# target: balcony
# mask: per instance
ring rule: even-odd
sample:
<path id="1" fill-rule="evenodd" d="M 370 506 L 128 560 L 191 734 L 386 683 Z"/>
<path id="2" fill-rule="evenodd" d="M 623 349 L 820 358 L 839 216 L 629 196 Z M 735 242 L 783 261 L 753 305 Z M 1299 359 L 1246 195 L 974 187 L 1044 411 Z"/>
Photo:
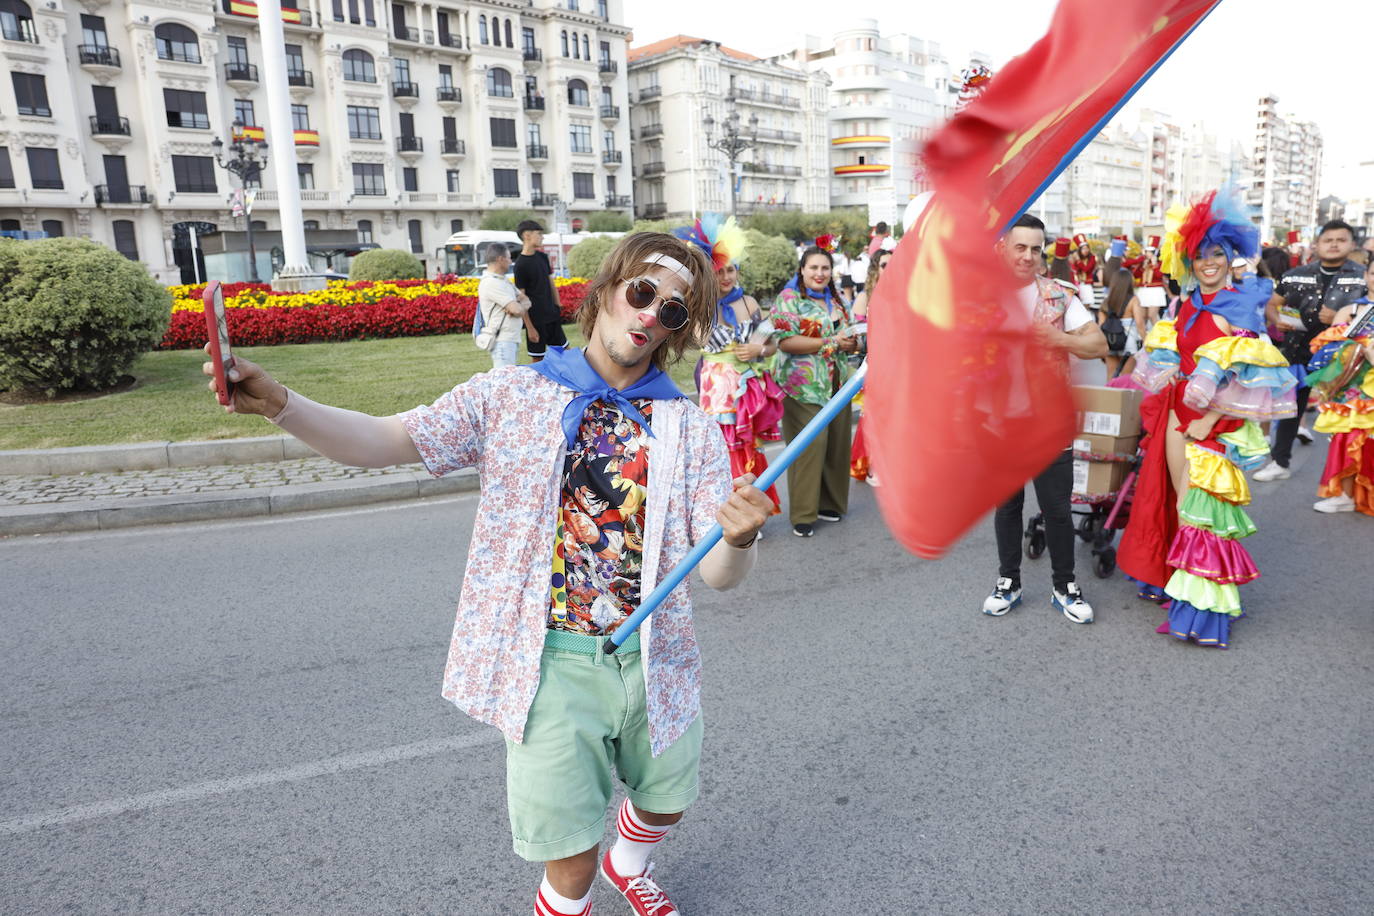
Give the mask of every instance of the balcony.
<path id="1" fill-rule="evenodd" d="M 239 84 L 243 86 L 256 85 L 259 81 L 258 69 L 255 65 L 244 63 L 231 62 L 224 65 L 224 80 L 231 85 Z"/>
<path id="2" fill-rule="evenodd" d="M 412 42 L 418 44 L 420 41 L 420 29 L 401 25 L 394 26 L 394 37 L 396 40 Z"/>
<path id="3" fill-rule="evenodd" d="M 668 211 L 666 202 L 657 202 L 644 205 L 643 211 L 643 217 L 647 219 L 657 219 L 665 217 Z"/>
<path id="4" fill-rule="evenodd" d="M 540 144 L 531 144 L 527 146 L 527 158 L 531 160 L 544 160 L 548 159 L 548 146 Z"/>
<path id="5" fill-rule="evenodd" d="M 666 171 L 665 163 L 661 161 L 655 162 L 648 162 L 643 165 L 641 171 L 641 175 L 646 177 L 664 174 Z"/>
<path id="6" fill-rule="evenodd" d="M 531 194 L 530 201 L 530 206 L 537 208 L 552 208 L 554 204 L 558 199 L 557 195 L 548 194 L 541 192 L 536 192 Z"/>
<path id="7" fill-rule="evenodd" d="M 446 138 L 441 141 L 440 154 L 447 157 L 457 157 L 466 155 L 465 141 L 461 139 Z"/>
<path id="8" fill-rule="evenodd" d="M 525 96 L 523 106 L 525 111 L 537 111 L 541 112 L 545 110 L 546 105 L 544 96 Z"/>
<path id="9" fill-rule="evenodd" d="M 602 120 L 611 121 L 617 121 L 620 117 L 620 107 L 616 105 L 603 105 L 600 109 L 600 116 Z"/>
<path id="10" fill-rule="evenodd" d="M 663 124 L 652 124 L 641 127 L 637 136 L 641 139 L 649 139 L 661 136 L 664 132 Z"/>
<path id="11" fill-rule="evenodd" d="M 297 148 L 297 154 L 306 151 L 312 151 L 319 148 L 320 142 L 320 137 L 318 131 L 310 129 L 295 129 L 293 132 L 293 140 L 294 144 Z"/>
<path id="12" fill-rule="evenodd" d="M 92 137 L 131 137 L 131 131 L 129 119 L 121 116 L 109 117 L 96 115 L 89 118 Z"/>
<path id="13" fill-rule="evenodd" d="M 631 198 L 627 195 L 619 196 L 611 195 L 604 198 L 604 209 L 626 209 L 631 207 Z"/>
<path id="14" fill-rule="evenodd" d="M 655 85 L 646 87 L 640 89 L 638 98 L 641 102 L 659 97 L 662 91 L 661 86 Z"/>
<path id="15" fill-rule="evenodd" d="M 527 63 L 537 63 L 542 61 L 542 50 L 537 48 L 532 48 L 528 47 L 523 49 L 522 58 Z"/>
<path id="16" fill-rule="evenodd" d="M 603 150 L 602 159 L 603 164 L 613 166 L 621 164 L 623 160 L 623 153 L 618 150 Z"/>
<path id="17" fill-rule="evenodd" d="M 420 94 L 419 84 L 407 81 L 396 81 L 392 83 L 393 97 L 399 99 L 418 99 Z"/>
<path id="18" fill-rule="evenodd" d="M 127 185 L 123 186 L 97 185 L 95 189 L 95 200 L 98 205 L 146 205 L 151 203 L 151 198 L 147 191 L 146 186 Z"/>
<path id="19" fill-rule="evenodd" d="M 423 143 L 422 138 L 415 136 L 407 136 L 404 135 L 396 137 L 396 150 L 403 155 L 410 156 L 415 156 L 423 153 Z"/>
<path id="20" fill-rule="evenodd" d="M 779 176 L 794 177 L 800 177 L 802 173 L 802 168 L 797 166 L 777 165 L 769 163 L 751 163 L 741 163 L 745 171 Z M 872 174 L 890 171 L 890 165 L 873 164 L 867 167 L 851 166 L 836 167 L 835 174 L 852 174 L 856 172 L 863 174 Z M 850 172 L 840 172 L 839 168 L 850 168 Z M 866 171 L 858 171 L 862 168 L 866 168 Z"/>
<path id="21" fill-rule="evenodd" d="M 442 47 L 460 51 L 469 51 L 470 48 L 463 36 L 445 32 L 440 32 L 438 36 L 438 44 Z"/>
<path id="22" fill-rule="evenodd" d="M 314 89 L 313 72 L 306 70 L 287 70 L 287 77 L 288 85 L 293 88 Z"/>
<path id="23" fill-rule="evenodd" d="M 80 66 L 93 72 L 100 73 L 112 73 L 121 70 L 121 62 L 119 53 L 116 49 L 103 45 L 79 45 L 78 50 L 78 57 Z"/>
<path id="24" fill-rule="evenodd" d="M 603 59 L 598 62 L 598 71 L 604 77 L 611 77 L 618 73 L 618 62 L 608 59 Z"/>

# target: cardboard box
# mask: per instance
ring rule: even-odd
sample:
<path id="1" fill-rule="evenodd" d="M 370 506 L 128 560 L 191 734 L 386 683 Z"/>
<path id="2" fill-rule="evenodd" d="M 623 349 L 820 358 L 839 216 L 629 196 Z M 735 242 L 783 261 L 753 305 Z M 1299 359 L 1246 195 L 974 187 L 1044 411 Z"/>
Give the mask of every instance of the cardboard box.
<path id="1" fill-rule="evenodd" d="M 1073 492 L 1078 495 L 1093 497 L 1106 496 L 1119 490 L 1128 472 L 1128 465 L 1121 462 L 1091 462 L 1075 458 L 1073 462 Z"/>
<path id="2" fill-rule="evenodd" d="M 1133 456 L 1137 450 L 1140 436 L 1114 437 L 1080 432 L 1075 436 L 1072 447 L 1075 452 L 1084 452 L 1094 454 L 1116 454 Z"/>
<path id="3" fill-rule="evenodd" d="M 1143 392 L 1135 389 L 1113 388 L 1102 386 L 1074 386 L 1073 391 L 1079 414 L 1078 428 L 1081 432 L 1117 438 L 1126 438 L 1139 435 L 1141 429 L 1140 410 Z"/>

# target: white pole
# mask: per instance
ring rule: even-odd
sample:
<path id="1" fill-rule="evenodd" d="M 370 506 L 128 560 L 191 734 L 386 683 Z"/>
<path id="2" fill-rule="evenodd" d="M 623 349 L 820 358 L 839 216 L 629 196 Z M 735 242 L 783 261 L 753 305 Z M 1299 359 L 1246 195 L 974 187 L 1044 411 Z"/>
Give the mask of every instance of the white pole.
<path id="1" fill-rule="evenodd" d="M 263 84 L 267 95 L 268 135 L 275 151 L 272 155 L 278 194 L 278 203 L 284 263 L 278 277 L 289 280 L 311 276 L 313 272 L 307 262 L 293 124 L 291 116 L 289 91 L 280 0 L 259 0 L 258 10 L 263 60 Z M 301 287 L 307 289 L 322 288 L 322 281 L 307 281 Z"/>
<path id="2" fill-rule="evenodd" d="M 200 272 L 199 263 L 199 250 L 198 235 L 194 226 L 188 227 L 191 247 L 191 255 L 193 263 L 193 274 L 196 284 L 202 283 L 203 279 Z"/>

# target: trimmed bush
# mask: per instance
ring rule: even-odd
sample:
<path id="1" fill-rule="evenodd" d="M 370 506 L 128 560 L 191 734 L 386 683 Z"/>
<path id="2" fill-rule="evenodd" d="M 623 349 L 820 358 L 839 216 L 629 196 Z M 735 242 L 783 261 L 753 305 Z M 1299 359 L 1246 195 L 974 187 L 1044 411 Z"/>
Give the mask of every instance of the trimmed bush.
<path id="1" fill-rule="evenodd" d="M 96 242 L 77 238 L 57 238 L 32 241 L 0 241 L 0 389 L 43 389 L 52 397 L 61 391 L 109 388 L 125 375 L 139 355 L 156 347 L 169 326 L 172 303 L 170 292 L 149 275 L 145 267 Z"/>
<path id="2" fill-rule="evenodd" d="M 622 212 L 594 212 L 587 217 L 586 226 L 587 231 L 598 232 L 628 232 L 631 228 L 632 222 L 629 216 Z"/>
<path id="3" fill-rule="evenodd" d="M 595 278 L 605 258 L 616 245 L 618 240 L 606 237 L 593 237 L 583 240 L 569 250 L 567 261 L 571 274 L 578 277 Z"/>
<path id="4" fill-rule="evenodd" d="M 740 268 L 740 281 L 747 293 L 760 300 L 774 296 L 796 271 L 796 254 L 793 245 L 787 238 L 779 236 L 767 236 L 757 230 L 745 230 L 749 245 L 745 250 Z"/>
<path id="5" fill-rule="evenodd" d="M 479 228 L 483 230 L 496 231 L 506 231 L 515 232 L 518 224 L 527 219 L 532 219 L 547 227 L 547 222 L 533 213 L 514 210 L 494 210 L 487 213 L 482 217 Z"/>
<path id="6" fill-rule="evenodd" d="M 415 256 L 406 251 L 393 249 L 372 249 L 359 254 L 350 262 L 349 279 L 354 282 L 365 281 L 382 281 L 412 279 L 423 279 L 425 275 L 424 266 Z"/>

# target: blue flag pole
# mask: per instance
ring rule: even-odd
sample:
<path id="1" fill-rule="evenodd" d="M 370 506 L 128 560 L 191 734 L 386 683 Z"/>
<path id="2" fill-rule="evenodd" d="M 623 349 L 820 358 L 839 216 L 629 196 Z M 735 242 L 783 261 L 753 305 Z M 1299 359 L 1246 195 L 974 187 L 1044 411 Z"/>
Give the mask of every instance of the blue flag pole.
<path id="1" fill-rule="evenodd" d="M 866 361 L 821 410 L 787 446 L 779 456 L 753 485 L 764 492 L 776 482 L 796 459 L 854 398 L 862 387 L 867 370 Z M 723 529 L 717 524 L 710 530 L 641 603 L 639 607 L 617 627 L 610 639 L 603 643 L 605 653 L 613 653 L 692 571 L 723 536 Z"/>

